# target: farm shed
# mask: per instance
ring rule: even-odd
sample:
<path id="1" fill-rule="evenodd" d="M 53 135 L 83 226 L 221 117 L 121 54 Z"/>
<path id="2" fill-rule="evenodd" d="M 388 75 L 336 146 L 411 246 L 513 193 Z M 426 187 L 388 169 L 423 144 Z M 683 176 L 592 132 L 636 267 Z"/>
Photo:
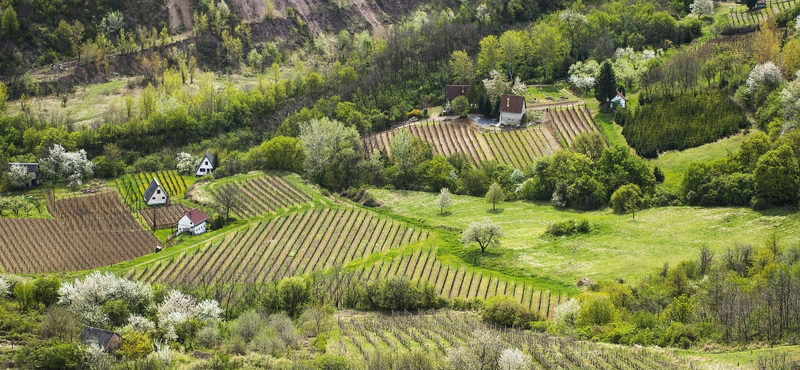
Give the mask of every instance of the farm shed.
<path id="1" fill-rule="evenodd" d="M 450 104 L 452 100 L 459 96 L 466 96 L 469 91 L 469 85 L 447 85 L 446 88 L 445 95 L 446 101 L 445 106 L 445 110 L 450 110 Z"/>
<path id="2" fill-rule="evenodd" d="M 612 107 L 616 108 L 618 106 L 622 108 L 626 108 L 626 104 L 627 100 L 623 94 L 621 92 L 617 91 L 617 95 L 613 98 L 612 98 L 610 102 Z"/>
<path id="3" fill-rule="evenodd" d="M 205 154 L 200 160 L 197 166 L 196 171 L 196 176 L 204 176 L 209 174 L 213 171 L 214 167 L 214 157 L 209 149 Z"/>
<path id="4" fill-rule="evenodd" d="M 206 231 L 207 227 L 206 227 L 208 218 L 197 207 L 191 210 L 186 212 L 177 223 L 177 235 L 187 231 L 194 235 L 198 235 L 202 234 Z"/>
<path id="5" fill-rule="evenodd" d="M 166 191 L 160 183 L 157 178 L 154 177 L 150 184 L 144 193 L 144 200 L 148 206 L 157 205 L 161 205 L 169 203 L 169 196 Z"/>
<path id="6" fill-rule="evenodd" d="M 86 326 L 88 327 L 84 327 L 78 339 L 83 343 L 87 345 L 93 344 L 98 346 L 105 352 L 109 352 L 117 350 L 120 348 L 122 337 L 117 333 L 102 329 Z"/>
<path id="7" fill-rule="evenodd" d="M 503 126 L 506 125 L 516 125 L 521 123 L 526 111 L 526 104 L 524 96 L 512 95 L 502 95 L 499 109 L 500 111 L 500 120 L 499 125 Z"/>
<path id="8" fill-rule="evenodd" d="M 18 165 L 22 166 L 26 168 L 28 174 L 29 182 L 28 186 L 32 186 L 31 187 L 40 185 L 43 183 L 43 179 L 40 173 L 39 168 L 39 163 L 8 163 L 8 171 L 11 172 L 12 167 Z"/>

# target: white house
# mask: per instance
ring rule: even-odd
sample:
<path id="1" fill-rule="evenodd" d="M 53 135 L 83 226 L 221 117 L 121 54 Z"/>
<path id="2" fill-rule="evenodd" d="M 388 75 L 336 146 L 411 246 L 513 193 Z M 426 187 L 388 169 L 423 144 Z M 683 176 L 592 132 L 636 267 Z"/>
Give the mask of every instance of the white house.
<path id="1" fill-rule="evenodd" d="M 445 95 L 446 101 L 445 106 L 445 110 L 448 111 L 450 110 L 450 105 L 452 100 L 459 96 L 467 96 L 469 91 L 469 85 L 446 85 L 446 90 Z"/>
<path id="2" fill-rule="evenodd" d="M 204 233 L 207 229 L 206 225 L 208 218 L 197 208 L 187 211 L 181 219 L 177 223 L 177 235 L 187 231 L 194 235 L 199 235 Z"/>
<path id="3" fill-rule="evenodd" d="M 617 95 L 613 98 L 612 98 L 610 102 L 611 106 L 615 108 L 618 106 L 622 108 L 626 108 L 626 104 L 627 100 L 623 94 L 618 91 L 617 90 Z"/>
<path id="4" fill-rule="evenodd" d="M 157 205 L 161 205 L 169 203 L 169 196 L 158 180 L 157 178 L 153 178 L 150 184 L 144 193 L 144 200 L 148 206 Z"/>
<path id="5" fill-rule="evenodd" d="M 196 171 L 196 176 L 204 176 L 211 173 L 214 168 L 214 158 L 210 150 L 207 150 L 206 154 L 201 158 L 197 166 Z"/>
<path id="6" fill-rule="evenodd" d="M 524 96 L 512 95 L 507 95 L 505 94 L 501 96 L 499 109 L 500 111 L 500 119 L 499 124 L 500 126 L 520 124 L 526 112 L 526 104 Z"/>

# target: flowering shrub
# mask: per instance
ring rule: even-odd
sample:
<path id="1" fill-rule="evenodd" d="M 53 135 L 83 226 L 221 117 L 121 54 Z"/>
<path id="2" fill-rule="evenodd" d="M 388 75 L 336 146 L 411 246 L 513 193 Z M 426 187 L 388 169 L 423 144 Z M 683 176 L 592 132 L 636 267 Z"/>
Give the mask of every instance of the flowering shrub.
<path id="1" fill-rule="evenodd" d="M 153 297 L 152 287 L 143 283 L 130 281 L 116 276 L 109 272 L 103 273 L 96 271 L 88 276 L 83 280 L 76 279 L 73 283 L 64 283 L 59 290 L 59 304 L 66 306 L 86 324 L 96 326 L 102 326 L 109 321 L 108 315 L 103 312 L 101 307 L 105 302 L 113 300 L 123 300 L 133 312 L 143 310 L 151 301 Z"/>
<path id="2" fill-rule="evenodd" d="M 580 304 L 574 297 L 566 302 L 556 307 L 554 311 L 554 320 L 557 325 L 574 325 L 578 313 L 580 309 Z"/>
<path id="3" fill-rule="evenodd" d="M 746 82 L 747 90 L 750 94 L 762 86 L 773 86 L 781 83 L 782 79 L 780 70 L 773 62 L 769 61 L 765 63 L 756 65 L 751 72 Z"/>
<path id="4" fill-rule="evenodd" d="M 0 299 L 4 298 L 5 297 L 10 294 L 10 283 L 2 276 L 0 276 Z"/>
<path id="5" fill-rule="evenodd" d="M 798 71 L 796 79 L 788 83 L 785 88 L 781 92 L 781 99 L 784 112 L 784 123 L 782 129 L 784 134 L 795 129 L 800 121 L 800 71 Z"/>
<path id="6" fill-rule="evenodd" d="M 506 348 L 501 354 L 498 361 L 498 366 L 500 370 L 521 370 L 530 369 L 532 364 L 530 356 L 525 354 L 521 350 L 514 348 Z"/>
<path id="7" fill-rule="evenodd" d="M 712 0 L 696 0 L 690 5 L 691 13 L 697 17 L 706 16 L 712 16 L 714 13 L 714 5 Z"/>
<path id="8" fill-rule="evenodd" d="M 169 340 L 173 340 L 177 339 L 176 330 L 177 326 L 192 319 L 203 322 L 219 320 L 222 312 L 217 301 L 211 300 L 206 300 L 199 303 L 191 296 L 180 292 L 176 290 L 171 290 L 167 295 L 164 300 L 157 308 L 157 314 L 159 327 L 166 330 L 165 338 Z"/>

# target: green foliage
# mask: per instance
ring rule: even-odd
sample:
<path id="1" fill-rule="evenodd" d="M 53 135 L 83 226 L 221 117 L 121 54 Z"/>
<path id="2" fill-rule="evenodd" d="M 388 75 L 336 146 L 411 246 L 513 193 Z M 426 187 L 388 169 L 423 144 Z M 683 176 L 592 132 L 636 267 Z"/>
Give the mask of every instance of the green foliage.
<path id="1" fill-rule="evenodd" d="M 546 319 L 539 313 L 523 306 L 512 297 L 504 296 L 495 296 L 486 300 L 481 311 L 481 316 L 484 321 L 506 327 L 513 327 L 529 329 L 531 324 Z"/>
<path id="2" fill-rule="evenodd" d="M 604 109 L 610 109 L 610 101 L 616 96 L 617 84 L 615 73 L 610 62 L 606 61 L 601 64 L 598 76 L 595 82 L 594 91 L 596 98 Z"/>
<path id="3" fill-rule="evenodd" d="M 153 351 L 152 345 L 152 341 L 148 334 L 142 333 L 135 331 L 132 331 L 124 333 L 124 340 L 121 341 L 120 348 L 120 354 L 127 359 L 140 359 L 145 357 Z"/>
<path id="4" fill-rule="evenodd" d="M 327 354 L 324 354 L 317 357 L 315 361 L 316 366 L 321 370 L 347 370 L 351 369 L 349 361 L 344 357 Z"/>
<path id="5" fill-rule="evenodd" d="M 50 276 L 48 277 L 41 277 L 36 279 L 32 282 L 33 286 L 33 295 L 36 302 L 40 303 L 46 307 L 48 307 L 56 303 L 59 297 L 59 288 L 61 287 L 61 283 L 58 277 L 54 276 Z"/>
<path id="6" fill-rule="evenodd" d="M 21 282 L 16 284 L 13 289 L 13 293 L 14 297 L 18 303 L 21 310 L 25 311 L 32 309 L 38 309 L 38 303 L 36 300 L 35 294 L 34 283 L 30 281 L 25 282 Z"/>
<path id="7" fill-rule="evenodd" d="M 114 300 L 110 300 L 103 303 L 101 307 L 102 312 L 108 316 L 109 320 L 110 328 L 120 327 L 126 324 L 130 315 L 130 309 L 127 302 L 122 299 L 118 299 Z"/>
<path id="8" fill-rule="evenodd" d="M 305 159 L 305 153 L 300 141 L 296 138 L 281 136 L 276 136 L 257 147 L 250 150 L 245 157 L 245 161 L 251 169 L 270 170 L 281 170 L 301 173 Z"/>
<path id="9" fill-rule="evenodd" d="M 77 343 L 55 343 L 43 343 L 39 346 L 26 346 L 16 353 L 16 359 L 17 363 L 30 366 L 30 368 L 59 370 L 64 369 L 79 369 L 83 365 L 84 357 L 84 353 Z"/>
<path id="10" fill-rule="evenodd" d="M 579 295 L 580 307 L 577 319 L 577 325 L 582 326 L 605 325 L 617 320 L 619 314 L 616 308 L 607 294 L 599 293 L 587 293 Z"/>
<path id="11" fill-rule="evenodd" d="M 466 96 L 457 96 L 451 103 L 451 110 L 462 118 L 466 117 L 471 109 L 470 104 Z"/>
<path id="12" fill-rule="evenodd" d="M 499 184 L 495 181 L 490 187 L 485 196 L 488 202 L 492 204 L 492 210 L 496 210 L 496 203 L 505 201 L 505 195 L 502 189 Z"/>
<path id="13" fill-rule="evenodd" d="M 2 25 L 1 27 L 3 35 L 10 37 L 15 37 L 19 29 L 19 23 L 17 18 L 17 14 L 12 6 L 8 6 L 5 10 L 2 15 Z"/>
<path id="14" fill-rule="evenodd" d="M 755 197 L 759 200 L 774 205 L 796 205 L 798 201 L 798 187 L 800 184 L 800 168 L 798 168 L 798 160 L 791 148 L 787 145 L 782 145 L 776 149 L 766 153 L 758 160 L 755 171 Z"/>
<path id="15" fill-rule="evenodd" d="M 556 237 L 563 236 L 569 236 L 574 234 L 579 233 L 583 234 L 588 233 L 592 230 L 592 225 L 588 220 L 584 219 L 579 221 L 572 220 L 568 220 L 549 224 L 546 233 Z"/>
<path id="16" fill-rule="evenodd" d="M 633 213 L 635 218 L 635 212 L 641 207 L 642 199 L 642 194 L 640 188 L 635 184 L 629 184 L 621 187 L 615 191 L 611 197 L 611 201 L 612 207 L 615 213 Z"/>
<path id="17" fill-rule="evenodd" d="M 301 313 L 303 308 L 308 302 L 311 296 L 310 288 L 307 282 L 301 278 L 297 277 L 282 280 L 278 285 L 277 291 L 280 299 L 282 309 L 291 317 L 296 317 Z"/>
<path id="18" fill-rule="evenodd" d="M 670 150 L 680 150 L 701 145 L 735 133 L 749 124 L 741 109 L 721 90 L 705 90 L 673 96 L 665 95 L 654 99 L 646 104 L 642 103 L 633 115 L 626 111 L 618 112 L 617 121 L 624 126 L 622 132 L 631 146 L 644 158 L 656 158 L 660 152 Z"/>

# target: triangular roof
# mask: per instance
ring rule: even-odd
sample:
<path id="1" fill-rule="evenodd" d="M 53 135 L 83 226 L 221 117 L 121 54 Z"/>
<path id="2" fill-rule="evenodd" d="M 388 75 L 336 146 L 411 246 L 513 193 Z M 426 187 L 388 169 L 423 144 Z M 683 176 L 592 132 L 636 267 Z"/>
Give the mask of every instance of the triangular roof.
<path id="1" fill-rule="evenodd" d="M 37 163 L 8 163 L 8 169 L 10 173 L 12 166 L 16 165 L 20 165 L 26 168 L 27 172 L 30 173 L 38 173 L 39 169 L 39 164 Z"/>
<path id="2" fill-rule="evenodd" d="M 91 327 L 87 326 L 88 327 L 84 327 L 79 337 L 80 341 L 87 344 L 96 344 L 102 348 L 103 350 L 107 349 L 114 335 L 120 336 L 117 333 L 110 331 L 98 328 Z"/>
<path id="3" fill-rule="evenodd" d="M 499 106 L 501 112 L 516 113 L 522 113 L 524 109 L 525 105 L 525 99 L 523 96 L 513 95 L 509 95 L 505 94 L 501 96 L 500 108 Z"/>
<path id="4" fill-rule="evenodd" d="M 166 191 L 161 185 L 157 178 L 154 177 L 150 184 L 144 193 L 144 197 L 145 201 L 149 201 L 155 193 L 158 188 L 161 188 L 164 192 L 166 195 Z"/>
<path id="5" fill-rule="evenodd" d="M 192 209 L 192 210 L 185 212 L 185 216 L 191 221 L 193 225 L 197 225 L 208 220 L 207 216 L 201 211 L 197 208 Z"/>
<path id="6" fill-rule="evenodd" d="M 446 85 L 446 100 L 452 100 L 459 96 L 467 96 L 469 89 L 470 85 Z"/>
<path id="7" fill-rule="evenodd" d="M 203 157 L 201 157 L 196 167 L 195 171 L 197 171 L 200 167 L 206 158 L 207 160 L 208 158 L 210 165 L 211 163 L 213 167 L 214 160 L 214 157 L 210 150 L 207 150 L 207 151 Z"/>

